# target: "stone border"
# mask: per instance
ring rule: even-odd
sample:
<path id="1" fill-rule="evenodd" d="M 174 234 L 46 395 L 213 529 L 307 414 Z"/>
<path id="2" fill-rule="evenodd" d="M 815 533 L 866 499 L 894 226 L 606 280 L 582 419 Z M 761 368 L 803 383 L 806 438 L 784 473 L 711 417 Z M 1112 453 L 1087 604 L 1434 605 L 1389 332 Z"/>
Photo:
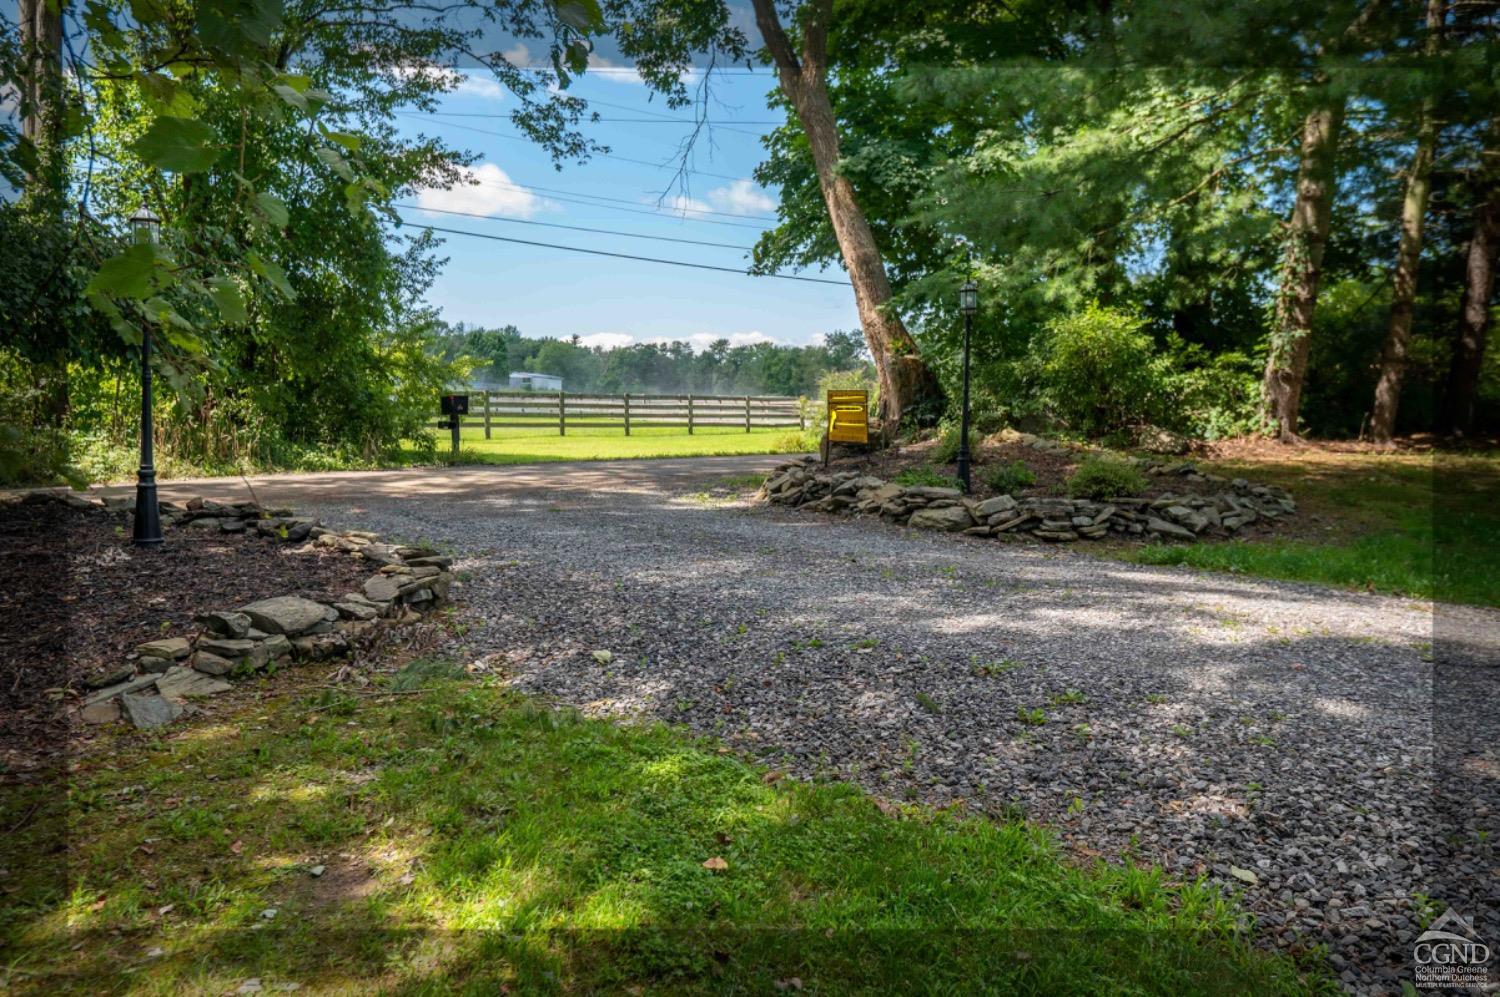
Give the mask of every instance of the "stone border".
<path id="1" fill-rule="evenodd" d="M 355 636 L 378 626 L 411 622 L 447 600 L 454 583 L 450 558 L 431 548 L 388 544 L 369 531 L 333 531 L 314 518 L 297 516 L 287 509 L 266 510 L 255 503 L 225 505 L 196 497 L 185 504 L 160 503 L 164 527 L 230 533 L 254 532 L 286 542 L 341 551 L 374 564 L 377 570 L 360 587 L 328 603 L 291 595 L 272 596 L 232 609 L 208 611 L 195 618 L 201 629 L 192 635 L 156 639 L 139 645 L 129 661 L 85 680 L 89 691 L 77 706 L 78 719 L 90 725 L 127 719 L 138 728 L 157 727 L 183 716 L 186 700 L 216 695 L 231 689 L 230 679 L 253 675 L 276 663 L 324 660 L 348 654 Z M 72 494 L 53 497 L 77 507 L 132 513 L 133 499 L 88 500 Z"/>
<path id="2" fill-rule="evenodd" d="M 1212 496 L 1165 494 L 1156 498 L 1119 497 L 1101 501 L 1052 497 L 1015 497 L 1005 494 L 982 500 L 964 497 L 958 488 L 901 485 L 855 472 L 828 473 L 815 470 L 816 457 L 805 457 L 778 466 L 757 494 L 770 503 L 831 513 L 877 515 L 888 521 L 913 527 L 974 536 L 1028 534 L 1045 541 L 1066 542 L 1115 536 L 1141 539 L 1195 541 L 1207 536 L 1229 537 L 1250 523 L 1278 519 L 1296 513 L 1296 503 L 1284 489 L 1200 472 L 1191 462 L 1167 465 L 1145 462 L 1142 469 L 1157 477 L 1179 475 L 1188 480 L 1226 482 L 1228 489 Z"/>

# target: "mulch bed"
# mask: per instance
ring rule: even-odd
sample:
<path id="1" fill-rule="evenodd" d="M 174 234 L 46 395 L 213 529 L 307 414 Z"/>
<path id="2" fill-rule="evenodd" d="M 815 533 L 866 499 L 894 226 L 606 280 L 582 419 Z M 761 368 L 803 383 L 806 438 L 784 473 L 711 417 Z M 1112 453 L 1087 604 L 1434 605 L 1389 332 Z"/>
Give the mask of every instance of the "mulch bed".
<path id="1" fill-rule="evenodd" d="M 369 574 L 369 565 L 344 553 L 319 549 L 302 551 L 277 539 L 167 527 L 165 544 L 154 550 L 139 550 L 130 543 L 130 515 L 70 507 L 57 502 L 13 503 L 0 504 L 0 731 L 4 731 L 4 752 L 41 736 L 65 737 L 59 691 L 101 668 L 122 664 L 137 644 L 159 637 L 184 635 L 193 628 L 193 616 L 206 610 L 231 608 L 272 595 L 296 594 L 322 599 L 357 588 Z"/>

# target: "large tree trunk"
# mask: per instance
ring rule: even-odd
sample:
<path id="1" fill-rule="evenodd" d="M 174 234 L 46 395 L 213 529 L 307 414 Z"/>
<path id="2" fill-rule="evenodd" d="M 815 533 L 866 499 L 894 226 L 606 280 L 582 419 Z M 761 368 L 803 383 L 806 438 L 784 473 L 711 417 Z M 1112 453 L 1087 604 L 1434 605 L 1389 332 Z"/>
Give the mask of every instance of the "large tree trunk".
<path id="1" fill-rule="evenodd" d="M 1430 95 L 1423 100 L 1419 116 L 1416 150 L 1407 172 L 1397 259 L 1393 282 L 1393 296 L 1387 336 L 1382 355 L 1380 374 L 1375 388 L 1371 422 L 1372 435 L 1377 443 L 1388 444 L 1392 441 L 1406 367 L 1412 323 L 1417 274 L 1423 243 L 1423 230 L 1431 185 L 1430 175 L 1436 141 L 1436 100 Z M 1446 0 L 1429 0 L 1427 14 L 1427 55 L 1435 58 L 1439 52 Z"/>
<path id="2" fill-rule="evenodd" d="M 1262 385 L 1264 418 L 1282 442 L 1296 442 L 1300 407 L 1323 256 L 1329 232 L 1336 185 L 1335 162 L 1344 109 L 1342 99 L 1308 113 L 1304 122 L 1295 203 L 1292 211 L 1271 344 Z"/>
<path id="3" fill-rule="evenodd" d="M 877 368 L 880 390 L 880 416 L 884 432 L 893 432 L 905 410 L 925 400 L 942 398 L 941 385 L 920 357 L 914 340 L 890 305 L 892 293 L 879 248 L 850 182 L 838 173 L 839 138 L 826 82 L 826 41 L 833 0 L 812 0 L 807 9 L 800 56 L 793 48 L 780 23 L 773 0 L 753 0 L 757 23 L 775 62 L 782 91 L 793 106 L 810 147 L 825 204 L 853 288 L 864 334 Z"/>
<path id="4" fill-rule="evenodd" d="M 1490 139 L 1481 155 L 1484 160 L 1475 194 L 1475 226 L 1467 251 L 1465 284 L 1456 339 L 1453 350 L 1444 405 L 1447 428 L 1458 435 L 1466 434 L 1473 429 L 1475 401 L 1486 348 L 1497 257 L 1500 246 L 1500 168 L 1491 164 L 1500 159 L 1500 117 L 1491 121 Z"/>
<path id="5" fill-rule="evenodd" d="M 46 0 L 19 0 L 22 71 L 20 82 L 21 112 L 21 134 L 32 146 L 36 154 L 35 167 L 29 168 L 23 193 L 28 206 L 60 228 L 63 222 L 66 187 L 66 163 L 62 146 L 63 92 L 62 61 L 62 12 L 66 1 L 50 3 Z M 45 339 L 56 347 L 52 355 L 37 358 L 36 375 L 46 422 L 55 427 L 63 426 L 70 408 L 67 368 L 69 357 L 67 328 L 60 315 Z M 59 258 L 54 269 L 60 269 L 63 261 Z"/>
<path id="6" fill-rule="evenodd" d="M 36 185 L 45 185 L 47 194 L 61 193 L 61 180 L 59 138 L 62 110 L 62 75 L 61 70 L 62 36 L 61 5 L 54 6 L 46 0 L 19 0 L 20 32 L 23 72 L 21 83 L 22 115 L 22 136 L 34 146 L 38 154 L 39 168 L 28 177 L 28 193 L 38 193 Z"/>

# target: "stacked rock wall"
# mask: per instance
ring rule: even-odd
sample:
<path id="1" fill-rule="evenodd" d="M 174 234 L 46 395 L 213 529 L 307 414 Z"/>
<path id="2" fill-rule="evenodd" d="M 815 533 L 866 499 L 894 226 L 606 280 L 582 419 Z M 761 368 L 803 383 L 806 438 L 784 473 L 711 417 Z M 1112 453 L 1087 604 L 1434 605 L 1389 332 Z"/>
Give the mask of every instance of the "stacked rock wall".
<path id="1" fill-rule="evenodd" d="M 1154 498 L 1122 497 L 1099 500 L 1001 495 L 981 500 L 964 496 L 957 488 L 902 485 L 854 472 L 826 473 L 817 469 L 811 457 L 780 465 L 763 486 L 760 494 L 771 503 L 832 513 L 870 515 L 909 526 L 979 536 L 1025 533 L 1046 541 L 1065 542 L 1114 536 L 1185 541 L 1232 536 L 1245 526 L 1294 514 L 1297 506 L 1286 490 L 1235 479 L 1230 481 L 1201 474 L 1189 464 L 1174 472 L 1199 482 L 1224 482 L 1224 490 L 1208 494 L 1163 494 Z"/>

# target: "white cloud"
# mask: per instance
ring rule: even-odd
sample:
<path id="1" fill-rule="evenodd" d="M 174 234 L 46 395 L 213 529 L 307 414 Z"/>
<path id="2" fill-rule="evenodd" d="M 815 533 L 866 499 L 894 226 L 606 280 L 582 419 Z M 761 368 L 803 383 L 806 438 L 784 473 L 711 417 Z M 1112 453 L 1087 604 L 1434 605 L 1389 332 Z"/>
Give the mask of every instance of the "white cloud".
<path id="1" fill-rule="evenodd" d="M 502 57 L 515 66 L 524 67 L 530 65 L 531 54 L 527 46 L 522 42 L 518 42 L 513 46 L 501 52 Z"/>
<path id="2" fill-rule="evenodd" d="M 713 190 L 707 194 L 708 200 L 720 210 L 737 214 L 756 214 L 772 212 L 776 207 L 776 201 L 750 180 L 739 180 Z"/>
<path id="3" fill-rule="evenodd" d="M 580 336 L 579 344 L 587 348 L 600 347 L 607 350 L 630 345 L 635 341 L 634 336 L 626 333 L 609 333 L 605 332 Z"/>
<path id="4" fill-rule="evenodd" d="M 405 81 L 420 79 L 437 86 L 446 92 L 492 100 L 503 100 L 508 92 L 486 71 L 458 71 L 423 62 L 388 67 L 388 71 L 398 79 Z"/>
<path id="5" fill-rule="evenodd" d="M 711 213 L 713 209 L 707 203 L 683 194 L 678 194 L 664 203 L 673 212 L 680 215 L 689 215 L 706 212 Z"/>
<path id="6" fill-rule="evenodd" d="M 546 202 L 528 191 L 515 187 L 510 177 L 499 167 L 491 163 L 482 163 L 476 168 L 463 168 L 465 181 L 449 189 L 428 188 L 416 195 L 419 208 L 467 212 L 489 216 L 494 215 L 529 218 L 546 206 Z"/>
<path id="7" fill-rule="evenodd" d="M 756 330 L 747 332 L 726 334 L 718 333 L 699 333 L 683 336 L 651 337 L 644 342 L 667 344 L 673 342 L 686 342 L 697 352 L 702 352 L 707 349 L 715 342 L 721 339 L 727 339 L 731 347 L 777 342 L 774 338 Z"/>
<path id="8" fill-rule="evenodd" d="M 452 91 L 454 93 L 489 100 L 503 100 L 508 92 L 496 80 L 485 71 L 478 72 L 458 72 L 459 81 Z"/>
<path id="9" fill-rule="evenodd" d="M 728 340 L 731 347 L 760 343 L 779 342 L 772 337 L 758 330 L 728 334 L 706 332 L 683 335 L 639 337 L 631 333 L 617 332 L 599 332 L 580 336 L 580 345 L 588 348 L 601 347 L 607 350 L 641 344 L 659 344 L 664 345 L 676 342 L 686 343 L 696 352 L 703 352 L 720 339 Z"/>
<path id="10" fill-rule="evenodd" d="M 597 71 L 597 77 L 619 83 L 642 86 L 644 82 L 639 74 L 633 67 L 625 66 L 595 52 L 590 52 L 588 59 L 588 69 Z"/>

